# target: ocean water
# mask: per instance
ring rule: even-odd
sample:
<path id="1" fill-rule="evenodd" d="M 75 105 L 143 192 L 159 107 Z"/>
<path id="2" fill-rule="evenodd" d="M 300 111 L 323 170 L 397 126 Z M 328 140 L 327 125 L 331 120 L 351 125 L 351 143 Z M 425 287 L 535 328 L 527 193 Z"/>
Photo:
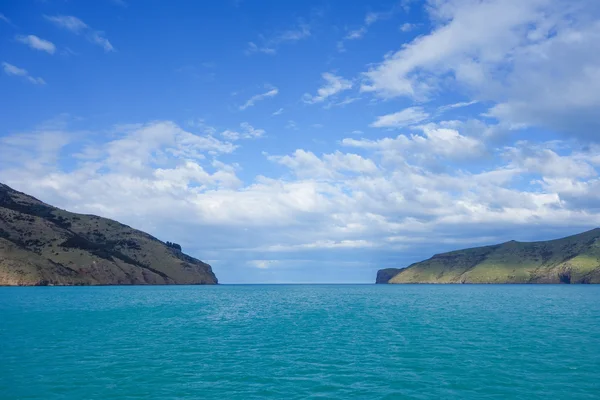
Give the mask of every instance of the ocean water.
<path id="1" fill-rule="evenodd" d="M 7 399 L 349 399 L 600 399 L 600 286 L 550 285 L 222 285 L 218 286 L 140 287 L 62 287 L 0 288 L 0 399 Z"/>

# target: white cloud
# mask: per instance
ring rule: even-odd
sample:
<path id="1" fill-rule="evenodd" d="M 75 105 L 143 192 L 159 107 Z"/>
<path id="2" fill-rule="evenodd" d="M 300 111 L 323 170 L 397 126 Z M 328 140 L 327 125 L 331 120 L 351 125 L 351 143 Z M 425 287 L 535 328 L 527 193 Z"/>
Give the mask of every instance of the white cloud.
<path id="1" fill-rule="evenodd" d="M 27 76 L 28 74 L 26 70 L 24 69 L 19 68 L 11 64 L 4 62 L 2 63 L 4 70 L 4 72 L 9 75 L 22 76 Z"/>
<path id="2" fill-rule="evenodd" d="M 473 101 L 465 102 L 460 102 L 446 105 L 439 107 L 437 111 L 440 113 L 443 112 L 453 109 L 467 107 L 478 103 L 478 101 L 474 100 Z"/>
<path id="3" fill-rule="evenodd" d="M 425 120 L 430 116 L 422 107 L 410 107 L 398 112 L 377 117 L 377 120 L 370 125 L 371 127 L 386 128 L 400 128 L 416 124 Z"/>
<path id="4" fill-rule="evenodd" d="M 479 100 L 494 102 L 487 115 L 495 117 L 508 126 L 541 126 L 583 137 L 600 128 L 600 123 L 595 115 L 600 102 L 600 53 L 592 50 L 600 39 L 600 9 L 589 2 L 581 1 L 571 2 L 559 0 L 491 0 L 482 2 L 466 0 L 430 0 L 427 8 L 435 29 L 428 34 L 419 36 L 364 73 L 363 92 L 372 92 L 384 98 L 406 96 L 419 100 L 425 100 L 451 89 L 457 89 Z"/>
<path id="5" fill-rule="evenodd" d="M 204 119 L 200 118 L 196 119 L 192 119 L 187 122 L 188 126 L 194 127 L 200 129 L 202 133 L 207 134 L 205 135 L 213 136 L 217 133 L 217 129 L 214 127 L 209 125 Z"/>
<path id="6" fill-rule="evenodd" d="M 67 30 L 77 35 L 85 33 L 88 41 L 103 48 L 105 52 L 111 52 L 116 50 L 104 35 L 104 32 L 95 30 L 78 18 L 73 16 L 63 16 L 65 15 L 49 16 L 45 15 L 44 17 L 49 21 L 59 27 Z"/>
<path id="7" fill-rule="evenodd" d="M 380 20 L 390 18 L 394 14 L 395 10 L 393 7 L 390 11 L 384 12 L 370 12 L 366 14 L 364 21 L 364 25 L 356 29 L 351 30 L 346 34 L 342 40 L 338 41 L 337 46 L 338 52 L 345 52 L 346 50 L 344 44 L 345 41 L 356 40 L 363 38 L 368 31 L 369 26 Z"/>
<path id="8" fill-rule="evenodd" d="M 185 188 L 189 185 L 198 185 L 199 188 L 217 187 L 226 188 L 235 188 L 240 186 L 241 182 L 235 174 L 234 169 L 223 168 L 212 174 L 208 172 L 198 163 L 190 160 L 186 160 L 174 168 L 163 169 L 158 167 L 153 173 L 157 181 L 164 186 L 175 187 L 181 187 Z"/>
<path id="9" fill-rule="evenodd" d="M 256 45 L 254 42 L 248 42 L 248 47 L 245 53 L 248 55 L 255 53 L 262 53 L 272 55 L 276 54 L 276 50 L 274 48 Z"/>
<path id="10" fill-rule="evenodd" d="M 256 268 L 263 269 L 267 269 L 279 264 L 281 262 L 278 260 L 264 260 L 260 259 L 262 260 L 249 260 L 247 263 L 252 266 Z"/>
<path id="11" fill-rule="evenodd" d="M 290 245 L 282 245 L 268 246 L 265 250 L 273 252 L 302 251 L 308 250 L 331 249 L 359 249 L 379 247 L 383 245 L 365 240 L 342 240 L 338 241 L 330 240 L 320 240 L 315 242 Z"/>
<path id="12" fill-rule="evenodd" d="M 61 130 L 49 129 L 41 129 L 35 132 L 0 137 L 0 157 L 5 164 L 21 166 L 24 159 L 29 160 L 25 167 L 30 170 L 40 170 L 48 173 L 48 168 L 53 168 L 58 161 L 60 152 L 70 141 L 70 134 Z"/>
<path id="13" fill-rule="evenodd" d="M 259 53 L 273 55 L 277 53 L 277 48 L 284 43 L 292 43 L 307 38 L 311 36 L 311 30 L 310 25 L 300 22 L 296 28 L 279 32 L 268 38 L 261 35 L 259 38 L 261 44 L 257 44 L 254 42 L 249 42 L 244 54 L 249 55 Z"/>
<path id="14" fill-rule="evenodd" d="M 20 68 L 6 62 L 3 62 L 2 64 L 4 72 L 10 76 L 20 76 L 24 78 L 33 84 L 44 85 L 47 83 L 41 78 L 39 77 L 34 77 L 29 74 L 27 70 Z"/>
<path id="15" fill-rule="evenodd" d="M 354 40 L 362 38 L 367 31 L 367 27 L 361 27 L 361 28 L 351 31 L 343 38 L 346 40 Z"/>
<path id="16" fill-rule="evenodd" d="M 294 174 L 300 178 L 327 179 L 339 178 L 344 173 L 373 174 L 377 172 L 377 168 L 373 161 L 364 158 L 356 154 L 344 154 L 338 151 L 330 154 L 324 154 L 321 159 L 311 152 L 299 149 L 295 151 L 292 155 L 280 156 L 268 156 L 269 160 L 284 165 L 294 172 Z"/>
<path id="17" fill-rule="evenodd" d="M 337 94 L 343 91 L 348 90 L 352 88 L 352 82 L 341 77 L 328 72 L 322 74 L 322 78 L 326 81 L 326 84 L 317 90 L 317 95 L 312 95 L 305 93 L 303 97 L 303 101 L 310 104 L 319 103 L 324 101 L 328 98 Z"/>
<path id="18" fill-rule="evenodd" d="M 44 16 L 47 20 L 62 28 L 70 31 L 76 34 L 79 34 L 88 29 L 90 27 L 78 18 L 73 16 L 67 16 L 59 15 L 57 16 Z"/>
<path id="19" fill-rule="evenodd" d="M 54 54 L 56 50 L 55 45 L 51 42 L 40 38 L 34 35 L 26 35 L 28 36 L 21 35 L 17 35 L 16 40 L 27 45 L 32 48 L 38 50 L 45 51 L 50 54 Z"/>
<path id="20" fill-rule="evenodd" d="M 119 126 L 100 132 L 73 132 L 62 126 L 44 126 L 31 131 L 6 134 L 0 139 L 0 180 L 63 208 L 107 216 L 184 245 L 192 254 L 233 268 L 254 266 L 261 275 L 288 268 L 294 260 L 315 261 L 319 255 L 344 263 L 349 261 L 381 267 L 406 265 L 407 256 L 419 259 L 450 248 L 520 239 L 556 237 L 600 224 L 600 147 L 594 143 L 600 124 L 596 113 L 600 106 L 600 53 L 593 51 L 600 40 L 599 8 L 586 1 L 540 0 L 431 0 L 425 5 L 433 30 L 408 41 L 364 73 L 361 90 L 386 99 L 406 96 L 416 101 L 412 107 L 370 111 L 365 115 L 376 115 L 371 127 L 403 129 L 391 136 L 389 129 L 363 132 L 365 121 L 348 117 L 336 132 L 334 121 L 297 116 L 301 130 L 293 120 L 279 122 L 288 129 L 284 136 L 311 134 L 310 121 L 322 121 L 334 130 L 329 135 L 350 132 L 354 135 L 334 143 L 335 136 L 313 148 L 291 148 L 266 156 L 271 168 L 263 168 L 251 157 L 260 155 L 255 145 L 239 151 L 245 140 L 264 137 L 265 133 L 246 122 L 233 129 L 217 129 L 201 120 L 193 119 L 185 129 L 169 120 Z M 325 83 L 314 95 L 304 94 L 304 101 L 334 108 L 358 100 L 347 95 L 355 82 L 326 72 Z M 255 39 L 249 52 L 275 54 L 281 45 L 310 37 L 310 28 L 300 28 Z M 75 17 L 48 17 L 52 22 L 110 51 L 112 47 L 105 37 Z M 270 86 L 238 107 L 243 110 L 278 94 L 278 89 Z M 347 40 L 358 40 L 381 15 L 368 14 L 363 27 L 346 33 Z M 24 69 L 3 62 L 4 73 L 41 84 Z M 539 139 L 559 131 L 572 133 L 574 139 L 550 142 Z M 471 114 L 468 120 L 439 121 L 443 113 L 461 109 L 451 114 Z M 473 112 L 485 107 L 484 120 L 473 119 Z M 368 107 L 378 107 L 382 104 L 374 97 Z M 532 125 L 548 129 L 519 130 Z M 449 105 L 447 99 L 464 99 Z M 317 143 L 312 136 L 305 143 Z"/>
<path id="21" fill-rule="evenodd" d="M 343 100 L 336 102 L 330 102 L 323 107 L 327 109 L 334 107 L 342 107 L 360 100 L 362 98 L 358 97 L 352 97 L 346 96 Z"/>
<path id="22" fill-rule="evenodd" d="M 93 43 L 98 45 L 103 48 L 105 52 L 110 52 L 115 50 L 111 43 L 110 44 L 109 40 L 104 37 L 104 33 L 99 31 L 94 31 L 89 34 L 88 39 Z"/>
<path id="23" fill-rule="evenodd" d="M 228 142 L 224 142 L 209 135 L 198 135 L 185 131 L 175 124 L 168 121 L 158 121 L 143 125 L 136 124 L 116 127 L 116 133 L 120 138 L 107 143 L 104 150 L 105 163 L 121 170 L 127 170 L 131 172 L 140 172 L 144 170 L 150 165 L 161 165 L 165 159 L 173 157 L 191 160 L 203 159 L 204 154 L 215 155 L 234 152 L 236 146 Z"/>
<path id="24" fill-rule="evenodd" d="M 4 15 L 5 14 L 0 13 L 0 20 L 1 20 L 9 24 L 11 24 L 11 22 L 9 18 Z"/>
<path id="25" fill-rule="evenodd" d="M 413 141 L 422 145 L 427 148 L 435 154 L 442 155 L 451 158 L 468 158 L 481 156 L 484 152 L 485 146 L 481 141 L 475 138 L 462 135 L 455 129 L 444 128 L 434 124 L 428 124 L 423 127 L 424 138 L 419 136 L 413 135 Z"/>
<path id="26" fill-rule="evenodd" d="M 451 72 L 459 79 L 477 80 L 477 74 L 485 74 L 487 67 L 502 61 L 521 40 L 520 36 L 521 28 L 531 24 L 536 25 L 543 16 L 539 14 L 543 1 L 533 0 L 522 1 L 512 0 L 497 0 L 484 2 L 460 1 L 450 1 L 430 2 L 433 6 L 429 9 L 434 18 L 442 19 L 442 24 L 428 35 L 418 37 L 395 53 L 389 56 L 379 65 L 365 73 L 367 81 L 362 87 L 362 91 L 374 91 L 385 97 L 393 97 L 402 95 L 420 98 L 428 94 L 436 88 L 430 83 L 424 82 L 424 78 L 431 76 L 438 76 Z M 466 77 L 467 68 L 471 68 L 470 74 L 476 74 Z"/>
<path id="27" fill-rule="evenodd" d="M 263 93 L 256 95 L 253 96 L 249 99 L 243 105 L 238 108 L 241 110 L 245 110 L 246 108 L 254 106 L 256 102 L 263 100 L 267 98 L 276 96 L 279 92 L 278 88 L 270 86 L 271 85 L 266 85 L 267 91 Z"/>
<path id="28" fill-rule="evenodd" d="M 306 24 L 301 23 L 296 29 L 289 30 L 285 31 L 278 35 L 272 41 L 278 44 L 284 42 L 297 41 L 309 37 L 311 33 L 310 27 Z"/>
<path id="29" fill-rule="evenodd" d="M 393 9 L 383 12 L 369 12 L 365 17 L 365 26 L 369 26 L 378 21 L 381 20 L 391 18 L 395 11 L 394 7 Z"/>
<path id="30" fill-rule="evenodd" d="M 597 174 L 595 169 L 587 162 L 578 158 L 577 156 L 561 156 L 551 149 L 529 144 L 526 141 L 521 143 L 517 143 L 515 147 L 508 147 L 503 154 L 511 163 L 515 168 L 519 168 L 524 172 L 532 174 L 539 174 L 547 178 L 553 179 L 562 178 L 574 179 L 595 177 Z"/>
<path id="31" fill-rule="evenodd" d="M 298 130 L 299 129 L 296 122 L 293 120 L 288 120 L 285 126 L 286 129 L 294 130 Z"/>
<path id="32" fill-rule="evenodd" d="M 423 134 L 400 135 L 395 138 L 387 138 L 376 140 L 346 138 L 342 141 L 342 145 L 352 147 L 374 150 L 382 154 L 384 160 L 395 162 L 400 161 L 404 162 L 409 160 L 417 165 L 426 165 L 431 166 L 434 161 L 441 159 L 459 161 L 480 157 L 486 153 L 485 144 L 478 139 L 463 135 L 456 129 L 449 128 L 444 124 L 435 124 L 431 123 L 418 127 Z"/>
<path id="33" fill-rule="evenodd" d="M 175 240 L 191 253 L 203 259 L 218 259 L 217 265 L 250 265 L 260 268 L 274 265 L 260 261 L 288 258 L 305 259 L 324 253 L 342 262 L 351 260 L 363 265 L 370 256 L 378 267 L 402 265 L 407 253 L 420 259 L 449 246 L 490 243 L 563 229 L 581 230 L 600 223 L 600 185 L 594 166 L 600 164 L 592 149 L 572 150 L 564 142 L 535 146 L 525 143 L 489 149 L 476 137 L 466 135 L 469 124 L 449 121 L 412 128 L 418 133 L 374 140 L 344 138 L 341 149 L 319 155 L 301 148 L 288 154 L 267 157 L 285 171 L 271 170 L 271 177 L 256 174 L 243 182 L 236 173 L 245 166 L 220 161 L 237 148 L 231 141 L 217 139 L 204 127 L 199 127 L 203 134 L 193 134 L 169 120 L 115 127 L 111 132 L 78 134 L 60 126 L 49 126 L 29 132 L 11 134 L 3 138 L 0 148 L 0 180 L 63 208 L 110 217 L 144 230 L 165 240 Z M 482 166 L 471 166 L 470 170 L 446 167 L 470 158 L 502 154 Z M 72 157 L 73 149 L 80 147 L 79 157 Z M 257 131 L 246 126 L 246 132 Z"/>
<path id="34" fill-rule="evenodd" d="M 240 125 L 241 129 L 241 132 L 227 130 L 221 133 L 224 138 L 228 140 L 234 141 L 242 139 L 250 139 L 259 138 L 264 135 L 265 131 L 261 129 L 256 129 L 246 122 L 242 122 Z"/>
<path id="35" fill-rule="evenodd" d="M 417 26 L 414 24 L 409 23 L 405 23 L 399 27 L 402 32 L 408 32 L 414 29 Z"/>

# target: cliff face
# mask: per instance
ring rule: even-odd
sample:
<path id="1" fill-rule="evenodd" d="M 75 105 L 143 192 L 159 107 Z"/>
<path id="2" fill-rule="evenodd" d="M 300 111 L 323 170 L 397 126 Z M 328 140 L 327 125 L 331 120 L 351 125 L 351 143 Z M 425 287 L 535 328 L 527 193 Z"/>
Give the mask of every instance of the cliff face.
<path id="1" fill-rule="evenodd" d="M 0 285 L 107 285 L 130 284 L 217 284 L 217 279 L 209 265 L 184 254 L 173 244 L 167 245 L 150 235 L 114 221 L 96 216 L 71 213 L 51 206 L 0 183 Z"/>
<path id="2" fill-rule="evenodd" d="M 427 260 L 413 264 L 404 269 L 397 270 L 391 269 L 379 270 L 376 283 L 600 283 L 600 228 L 579 234 L 556 240 L 524 243 L 512 241 L 497 245 L 460 250 L 436 255 Z"/>
<path id="3" fill-rule="evenodd" d="M 401 269 L 395 268 L 387 268 L 389 269 L 384 269 L 378 270 L 376 278 L 376 283 L 379 284 L 385 284 L 389 283 L 390 278 L 391 279 L 401 271 Z"/>

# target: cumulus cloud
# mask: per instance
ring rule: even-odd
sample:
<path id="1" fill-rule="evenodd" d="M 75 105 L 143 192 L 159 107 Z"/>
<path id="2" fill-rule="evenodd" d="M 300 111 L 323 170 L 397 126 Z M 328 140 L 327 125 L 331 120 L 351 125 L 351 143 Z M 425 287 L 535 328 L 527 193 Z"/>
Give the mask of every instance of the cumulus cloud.
<path id="1" fill-rule="evenodd" d="M 272 97 L 276 96 L 279 92 L 278 88 L 270 86 L 271 85 L 266 85 L 266 87 L 267 91 L 263 93 L 259 94 L 253 96 L 249 99 L 242 105 L 238 108 L 241 110 L 244 110 L 255 105 L 256 102 Z"/>
<path id="2" fill-rule="evenodd" d="M 313 258 L 334 252 L 339 263 L 376 261 L 373 268 L 405 265 L 406 257 L 421 259 L 433 252 L 474 243 L 491 243 L 505 239 L 552 233 L 567 226 L 576 231 L 600 224 L 600 201 L 596 168 L 600 162 L 591 149 L 574 150 L 562 142 L 537 147 L 525 142 L 506 147 L 489 148 L 477 137 L 468 135 L 468 124 L 450 121 L 415 126 L 412 134 L 370 139 L 345 138 L 339 149 L 321 154 L 302 149 L 266 158 L 283 170 L 273 169 L 270 176 L 255 174 L 243 180 L 237 174 L 246 166 L 224 162 L 238 147 L 226 134 L 219 140 L 216 130 L 194 125 L 191 132 L 168 120 L 113 127 L 108 141 L 91 131 L 82 136 L 63 127 L 45 127 L 3 137 L 0 149 L 0 180 L 61 207 L 80 212 L 102 214 L 147 231 L 163 239 L 175 240 L 198 257 L 217 260 L 214 265 L 243 265 L 275 270 L 286 265 L 305 265 Z M 490 162 L 465 168 L 438 168 L 491 154 L 501 154 Z M 249 123 L 241 126 L 239 134 L 257 135 Z M 260 261 L 293 259 L 275 264 Z M 71 156 L 78 147 L 77 157 Z"/>
<path id="3" fill-rule="evenodd" d="M 5 74 L 12 76 L 19 76 L 24 78 L 31 83 L 39 85 L 44 85 L 47 83 L 40 77 L 34 77 L 29 74 L 27 70 L 18 67 L 14 65 L 10 64 L 6 62 L 2 62 L 2 66 Z"/>
<path id="4" fill-rule="evenodd" d="M 310 124 L 319 120 L 327 125 L 320 135 L 349 132 L 348 137 L 328 136 L 328 142 L 306 140 L 307 146 L 286 148 L 270 144 L 264 161 L 255 145 L 241 148 L 267 133 L 247 122 L 220 130 L 196 118 L 183 127 L 172 121 L 150 121 L 113 127 L 99 132 L 80 132 L 61 125 L 48 125 L 0 137 L 0 180 L 60 207 L 114 218 L 166 240 L 174 240 L 198 258 L 213 260 L 218 276 L 230 282 L 236 268 L 255 268 L 262 280 L 279 272 L 318 267 L 339 273 L 357 265 L 368 269 L 364 281 L 373 279 L 376 268 L 402 266 L 452 248 L 501 242 L 510 239 L 527 240 L 557 237 L 600 225 L 600 148 L 597 141 L 600 83 L 600 53 L 594 51 L 600 38 L 599 8 L 584 0 L 429 0 L 425 9 L 433 28 L 408 41 L 370 67 L 360 77 L 362 96 L 372 96 L 373 120 L 347 117 L 335 132 L 337 121 L 298 115 L 287 121 L 285 137 L 315 133 Z M 303 101 L 328 107 L 347 104 L 358 98 L 347 96 L 357 80 L 346 79 L 330 72 L 323 74 L 324 84 L 313 94 L 304 94 Z M 275 54 L 281 45 L 310 37 L 309 25 L 255 39 L 247 52 Z M 52 22 L 107 49 L 107 43 L 79 18 L 47 17 Z M 381 16 L 369 13 L 361 27 L 345 32 L 346 40 L 359 40 Z M 279 93 L 277 88 L 269 86 L 238 107 L 243 110 Z M 24 69 L 3 62 L 4 73 L 41 84 Z M 381 110 L 379 98 L 388 100 L 400 97 L 415 101 L 412 105 Z M 281 115 L 283 108 L 272 107 L 273 115 Z M 457 120 L 441 120 L 452 113 Z M 559 131 L 572 137 L 555 135 Z"/>
<path id="5" fill-rule="evenodd" d="M 322 74 L 322 77 L 325 81 L 325 85 L 318 89 L 316 95 L 310 95 L 309 93 L 305 93 L 303 97 L 303 101 L 310 104 L 319 103 L 324 101 L 330 97 L 334 96 L 343 91 L 348 90 L 352 88 L 352 82 L 341 77 L 337 76 L 332 73 L 327 72 Z"/>
<path id="6" fill-rule="evenodd" d="M 435 124 L 431 123 L 415 128 L 421 130 L 422 134 L 400 135 L 395 138 L 385 138 L 376 140 L 346 138 L 341 143 L 345 146 L 373 150 L 382 155 L 382 159 L 388 163 L 407 162 L 422 166 L 430 166 L 437 165 L 441 161 L 465 161 L 480 157 L 486 154 L 486 146 L 480 139 L 463 135 L 455 128 L 449 128 L 443 124 Z"/>
<path id="7" fill-rule="evenodd" d="M 77 17 L 61 15 L 53 16 L 47 16 L 46 14 L 45 19 L 61 28 L 78 35 L 85 34 L 88 41 L 103 48 L 105 52 L 111 52 L 115 50 L 109 40 L 104 36 L 104 32 L 92 29 L 91 27 Z"/>
<path id="8" fill-rule="evenodd" d="M 340 177 L 342 173 L 373 174 L 377 172 L 377 168 L 373 161 L 362 157 L 356 154 L 345 154 L 338 151 L 330 154 L 325 154 L 321 157 L 316 156 L 313 152 L 298 149 L 292 155 L 278 156 L 269 156 L 270 160 L 286 166 L 299 178 L 328 179 L 332 179 Z"/>
<path id="9" fill-rule="evenodd" d="M 54 54 L 56 50 L 55 45 L 51 42 L 40 38 L 34 35 L 17 35 L 15 39 L 19 42 L 27 45 L 33 49 L 44 51 L 50 54 Z"/>
<path id="10" fill-rule="evenodd" d="M 403 96 L 424 101 L 451 88 L 461 90 L 479 100 L 495 102 L 487 114 L 510 126 L 541 126 L 562 131 L 579 137 L 586 136 L 600 127 L 595 111 L 600 103 L 600 52 L 590 51 L 600 39 L 599 8 L 587 1 L 511 0 L 472 1 L 468 0 L 430 0 L 427 9 L 436 29 L 412 40 L 364 73 L 361 91 L 373 93 L 384 98 Z"/>
<path id="11" fill-rule="evenodd" d="M 440 20 L 441 25 L 429 34 L 418 37 L 398 51 L 390 55 L 381 63 L 365 73 L 367 80 L 362 87 L 362 91 L 373 91 L 384 97 L 406 96 L 423 97 L 435 88 L 431 83 L 424 82 L 424 77 L 439 76 L 451 72 L 459 79 L 467 79 L 473 82 L 484 76 L 487 67 L 491 67 L 502 61 L 510 54 L 513 47 L 521 42 L 521 27 L 539 22 L 542 2 L 535 0 L 522 1 L 510 0 L 480 2 L 479 1 L 430 1 L 432 18 Z"/>
<path id="12" fill-rule="evenodd" d="M 517 143 L 515 147 L 507 147 L 502 155 L 510 161 L 515 168 L 519 168 L 528 173 L 538 174 L 547 178 L 553 179 L 562 178 L 574 179 L 583 178 L 590 178 L 597 175 L 595 168 L 587 161 L 585 161 L 574 155 L 562 156 L 558 154 L 552 149 L 539 145 L 535 145 L 525 142 Z"/>

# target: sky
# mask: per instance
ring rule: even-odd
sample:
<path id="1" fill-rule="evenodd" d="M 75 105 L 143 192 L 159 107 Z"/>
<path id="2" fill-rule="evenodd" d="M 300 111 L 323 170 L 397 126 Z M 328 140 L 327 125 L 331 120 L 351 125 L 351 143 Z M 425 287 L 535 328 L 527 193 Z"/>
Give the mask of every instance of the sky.
<path id="1" fill-rule="evenodd" d="M 211 264 L 221 283 L 372 283 L 379 268 L 404 267 L 444 251 L 516 240 L 548 240 L 600 227 L 600 2 L 593 0 L 417 0 L 383 1 L 301 0 L 280 1 L 234 0 L 213 1 L 101 0 L 0 0 L 0 182 L 66 210 L 111 218 L 166 240 L 181 244 L 185 252 Z"/>

